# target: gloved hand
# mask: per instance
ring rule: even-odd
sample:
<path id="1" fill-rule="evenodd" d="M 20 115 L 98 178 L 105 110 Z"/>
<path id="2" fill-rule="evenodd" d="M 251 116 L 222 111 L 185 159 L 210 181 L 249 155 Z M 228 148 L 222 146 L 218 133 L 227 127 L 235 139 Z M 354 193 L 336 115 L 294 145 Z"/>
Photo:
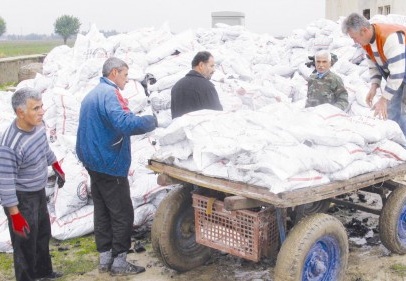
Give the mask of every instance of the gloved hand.
<path id="1" fill-rule="evenodd" d="M 28 238 L 28 234 L 30 233 L 30 228 L 26 220 L 21 214 L 22 213 L 17 213 L 13 215 L 11 215 L 11 216 L 13 231 L 15 234 L 20 236 L 26 239 Z"/>
<path id="2" fill-rule="evenodd" d="M 56 175 L 56 177 L 57 183 L 59 188 L 63 187 L 63 186 L 65 182 L 65 174 L 60 166 L 58 162 L 54 162 L 52 165 L 52 167 Z"/>

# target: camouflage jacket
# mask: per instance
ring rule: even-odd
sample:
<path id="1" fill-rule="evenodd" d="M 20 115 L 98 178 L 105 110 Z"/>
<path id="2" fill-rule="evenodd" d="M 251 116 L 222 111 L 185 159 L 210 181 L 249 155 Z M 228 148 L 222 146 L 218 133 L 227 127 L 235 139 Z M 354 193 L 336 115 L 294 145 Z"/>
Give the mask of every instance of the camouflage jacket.
<path id="1" fill-rule="evenodd" d="M 319 105 L 326 103 L 329 103 L 343 110 L 346 110 L 348 105 L 348 95 L 347 91 L 344 86 L 342 79 L 336 74 L 330 71 L 328 71 L 322 78 L 318 78 L 317 74 L 311 74 L 308 83 L 308 91 L 307 96 L 306 107 L 311 107 Z"/>

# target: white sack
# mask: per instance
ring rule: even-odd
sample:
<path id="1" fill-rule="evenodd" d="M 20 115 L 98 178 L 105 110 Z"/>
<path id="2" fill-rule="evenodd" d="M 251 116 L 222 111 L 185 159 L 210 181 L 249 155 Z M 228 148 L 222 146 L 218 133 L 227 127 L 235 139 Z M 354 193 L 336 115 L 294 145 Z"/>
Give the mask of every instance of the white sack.
<path id="1" fill-rule="evenodd" d="M 60 164 L 62 169 L 65 173 L 65 177 L 66 181 L 62 188 L 56 188 L 54 195 L 55 213 L 57 218 L 61 218 L 78 210 L 85 206 L 88 202 L 88 189 L 89 177 L 87 172 L 85 168 L 80 164 L 75 155 L 69 153 L 63 160 Z"/>
<path id="2" fill-rule="evenodd" d="M 70 239 L 83 236 L 92 233 L 94 230 L 94 218 L 93 220 L 94 212 L 94 205 L 86 205 L 81 208 L 74 211 L 70 212 L 64 216 L 59 218 L 51 218 L 51 225 L 52 237 L 59 240 L 63 240 Z"/>
<path id="3" fill-rule="evenodd" d="M 13 252 L 13 250 L 8 226 L 8 221 L 3 208 L 0 208 L 0 252 L 9 252 L 9 253 Z"/>

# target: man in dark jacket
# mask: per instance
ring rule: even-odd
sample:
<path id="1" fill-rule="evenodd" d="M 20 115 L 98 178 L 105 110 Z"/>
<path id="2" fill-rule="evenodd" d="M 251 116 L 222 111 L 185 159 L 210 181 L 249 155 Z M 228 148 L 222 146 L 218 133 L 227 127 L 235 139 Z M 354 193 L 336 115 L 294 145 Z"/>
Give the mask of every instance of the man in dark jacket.
<path id="1" fill-rule="evenodd" d="M 214 67 L 215 65 L 213 56 L 208 51 L 203 51 L 196 54 L 192 61 L 192 70 L 184 77 L 177 82 L 173 87 L 171 91 L 171 111 L 173 119 L 182 115 L 190 112 L 204 109 L 223 110 L 222 106 L 219 99 L 218 94 L 213 84 L 209 81 L 215 70 Z"/>

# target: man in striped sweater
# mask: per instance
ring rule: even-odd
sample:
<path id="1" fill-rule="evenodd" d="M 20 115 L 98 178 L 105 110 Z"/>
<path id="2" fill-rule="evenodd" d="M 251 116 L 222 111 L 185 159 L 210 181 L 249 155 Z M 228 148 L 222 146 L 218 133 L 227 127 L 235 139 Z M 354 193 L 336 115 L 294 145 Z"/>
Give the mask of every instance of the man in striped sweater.
<path id="1" fill-rule="evenodd" d="M 48 166 L 51 164 L 58 176 L 64 180 L 64 174 L 48 144 L 43 118 L 44 112 L 41 94 L 36 90 L 29 88 L 23 88 L 18 90 L 13 94 L 11 102 L 17 117 L 4 132 L 0 140 L 0 201 L 8 218 L 10 234 L 13 248 L 14 265 L 16 280 L 25 281 L 59 278 L 61 274 L 53 271 L 51 259 L 49 252 L 49 241 L 51 237 L 51 229 L 45 192 L 45 188 L 48 178 Z"/>
<path id="2" fill-rule="evenodd" d="M 406 30 L 406 26 L 380 23 L 372 24 L 364 17 L 356 13 L 351 13 L 342 23 L 342 29 L 343 33 L 347 34 L 366 51 L 368 60 L 371 80 L 371 86 L 366 101 L 375 111 L 375 116 L 385 119 L 390 119 L 397 122 L 406 136 L 406 116 L 402 107 L 403 98 L 406 97 L 406 77 L 405 70 L 406 63 L 405 59 L 406 43 L 405 38 Z M 380 87 L 382 78 L 386 79 L 386 85 L 379 100 L 373 106 L 372 101 L 376 94 L 378 88 Z"/>

